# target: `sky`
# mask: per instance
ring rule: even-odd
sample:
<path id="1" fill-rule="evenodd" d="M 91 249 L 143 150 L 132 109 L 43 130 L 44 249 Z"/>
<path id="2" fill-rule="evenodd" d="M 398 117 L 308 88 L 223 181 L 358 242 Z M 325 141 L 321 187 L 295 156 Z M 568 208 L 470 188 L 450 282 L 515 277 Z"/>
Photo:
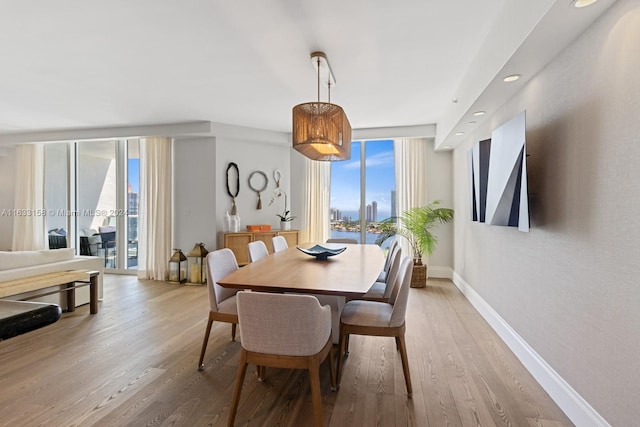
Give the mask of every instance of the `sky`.
<path id="1" fill-rule="evenodd" d="M 128 184 L 130 184 L 132 188 L 132 192 L 139 193 L 139 158 L 129 158 L 127 167 L 128 177 Z"/>
<path id="2" fill-rule="evenodd" d="M 366 204 L 376 201 L 378 205 L 378 221 L 390 217 L 391 203 L 391 192 L 395 187 L 394 161 L 393 150 L 393 140 L 382 140 L 365 142 L 366 154 L 366 177 Z M 354 220 L 359 217 L 358 213 L 360 202 L 360 150 L 361 142 L 355 140 L 351 145 L 351 159 L 346 161 L 332 162 L 331 167 L 331 198 L 330 207 L 340 209 L 343 215 L 351 215 Z"/>

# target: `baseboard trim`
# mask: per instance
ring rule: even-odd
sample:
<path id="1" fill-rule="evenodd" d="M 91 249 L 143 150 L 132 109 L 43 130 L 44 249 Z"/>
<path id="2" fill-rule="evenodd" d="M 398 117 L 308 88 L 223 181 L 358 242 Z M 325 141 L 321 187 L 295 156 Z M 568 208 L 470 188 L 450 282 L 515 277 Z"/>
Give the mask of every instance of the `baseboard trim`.
<path id="1" fill-rule="evenodd" d="M 445 278 L 453 280 L 453 271 L 451 267 L 445 266 L 434 266 L 428 265 L 427 270 L 427 274 L 428 278 Z"/>
<path id="2" fill-rule="evenodd" d="M 611 427 L 609 423 L 552 368 L 476 291 L 457 273 L 453 272 L 453 282 L 523 364 L 525 367 L 571 420 L 577 426 L 592 427 Z"/>

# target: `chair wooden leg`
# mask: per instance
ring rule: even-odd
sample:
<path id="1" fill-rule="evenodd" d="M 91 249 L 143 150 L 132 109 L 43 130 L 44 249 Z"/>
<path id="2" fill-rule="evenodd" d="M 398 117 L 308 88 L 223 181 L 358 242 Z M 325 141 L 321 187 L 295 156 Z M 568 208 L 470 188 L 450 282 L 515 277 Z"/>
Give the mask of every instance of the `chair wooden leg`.
<path id="1" fill-rule="evenodd" d="M 201 351 L 200 358 L 198 364 L 198 370 L 202 371 L 203 369 L 204 371 L 204 366 L 203 361 L 207 346 L 213 321 L 210 317 L 208 321 Z"/>
<path id="2" fill-rule="evenodd" d="M 345 331 L 344 325 L 340 325 L 339 339 L 338 358 L 336 378 L 338 388 L 340 385 L 341 377 L 343 360 L 344 356 L 345 343 L 348 337 Z"/>
<path id="3" fill-rule="evenodd" d="M 256 373 L 259 382 L 263 382 L 264 380 L 266 370 L 266 366 L 256 365 Z"/>
<path id="4" fill-rule="evenodd" d="M 329 357 L 329 364 L 331 379 L 331 390 L 336 392 L 337 388 L 337 384 L 335 368 L 336 369 L 335 363 L 334 352 L 333 344 L 331 350 L 330 348 Z"/>
<path id="5" fill-rule="evenodd" d="M 322 427 L 324 423 L 323 420 L 323 413 L 321 393 L 319 367 L 321 361 L 317 358 L 312 358 L 310 361 L 309 371 L 311 391 L 314 414 L 315 423 L 316 427 Z"/>
<path id="6" fill-rule="evenodd" d="M 345 356 L 348 356 L 349 354 L 349 340 L 350 336 L 348 335 L 347 334 L 345 341 L 345 348 L 343 350 Z"/>
<path id="7" fill-rule="evenodd" d="M 242 349 L 236 377 L 236 382 L 233 396 L 228 420 L 228 426 L 232 427 L 234 424 L 236 414 L 239 403 L 240 395 L 246 372 L 247 364 L 247 354 L 246 350 Z"/>
<path id="8" fill-rule="evenodd" d="M 404 332 L 398 337 L 398 341 L 400 352 L 403 368 L 407 391 L 408 396 L 412 398 L 412 388 L 410 375 L 408 361 L 406 351 L 406 345 L 404 336 Z"/>
<path id="9" fill-rule="evenodd" d="M 232 331 L 232 341 L 235 341 L 236 333 L 236 329 L 237 325 L 236 323 L 232 323 L 232 327 L 231 325 Z"/>

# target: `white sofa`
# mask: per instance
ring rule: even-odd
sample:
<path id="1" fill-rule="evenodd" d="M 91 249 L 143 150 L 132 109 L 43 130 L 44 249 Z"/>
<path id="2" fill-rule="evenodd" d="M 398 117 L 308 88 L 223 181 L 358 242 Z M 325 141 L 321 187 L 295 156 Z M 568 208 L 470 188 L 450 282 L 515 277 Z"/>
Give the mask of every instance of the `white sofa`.
<path id="1" fill-rule="evenodd" d="M 101 272 L 98 279 L 99 299 L 103 299 L 103 285 L 104 263 L 103 258 L 87 256 L 76 256 L 73 248 L 32 251 L 18 251 L 12 252 L 0 251 L 0 288 L 3 282 L 14 280 L 47 273 L 72 270 L 91 270 Z M 39 301 L 59 304 L 62 309 L 66 310 L 66 298 L 63 292 L 35 299 Z M 76 306 L 89 303 L 89 287 L 85 286 L 76 290 Z M 14 300 L 30 295 L 25 294 L 5 298 Z"/>

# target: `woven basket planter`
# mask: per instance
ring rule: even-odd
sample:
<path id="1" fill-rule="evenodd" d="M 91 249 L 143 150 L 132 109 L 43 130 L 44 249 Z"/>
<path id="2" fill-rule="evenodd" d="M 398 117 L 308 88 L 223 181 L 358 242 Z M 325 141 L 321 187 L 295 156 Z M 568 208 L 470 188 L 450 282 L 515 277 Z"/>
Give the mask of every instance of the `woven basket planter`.
<path id="1" fill-rule="evenodd" d="M 422 288 L 426 286 L 427 274 L 427 265 L 422 264 L 420 265 L 415 265 L 414 263 L 410 286 L 414 288 Z"/>

